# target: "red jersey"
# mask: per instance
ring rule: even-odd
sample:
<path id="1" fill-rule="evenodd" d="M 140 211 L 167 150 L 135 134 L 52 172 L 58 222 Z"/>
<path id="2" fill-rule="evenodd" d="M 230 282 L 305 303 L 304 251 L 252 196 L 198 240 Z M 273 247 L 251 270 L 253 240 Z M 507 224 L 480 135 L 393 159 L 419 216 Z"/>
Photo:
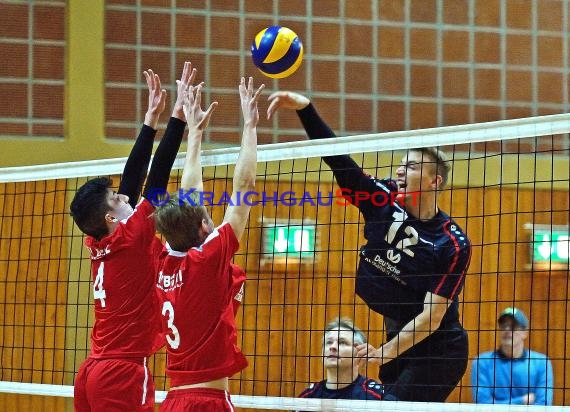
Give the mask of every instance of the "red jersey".
<path id="1" fill-rule="evenodd" d="M 157 297 L 154 288 L 154 275 L 158 256 L 162 248 L 161 242 L 155 235 L 155 224 L 152 215 L 154 208 L 148 200 L 143 199 L 128 218 L 121 221 L 114 232 L 98 240 L 88 236 L 85 242 L 91 254 L 95 317 L 95 321 L 92 333 L 91 357 L 99 358 L 147 357 L 162 346 L 164 337 L 161 333 L 161 323 Z"/>
<path id="2" fill-rule="evenodd" d="M 237 345 L 237 331 L 235 321 L 235 314 L 242 299 L 245 274 L 241 268 L 231 263 L 231 259 L 240 245 L 230 224 L 224 223 L 213 231 L 201 246 L 185 252 L 179 252 L 166 248 L 161 256 L 156 287 L 161 305 L 167 344 L 167 374 L 171 379 L 171 387 L 183 385 L 201 383 L 231 376 L 247 366 L 247 361 Z"/>

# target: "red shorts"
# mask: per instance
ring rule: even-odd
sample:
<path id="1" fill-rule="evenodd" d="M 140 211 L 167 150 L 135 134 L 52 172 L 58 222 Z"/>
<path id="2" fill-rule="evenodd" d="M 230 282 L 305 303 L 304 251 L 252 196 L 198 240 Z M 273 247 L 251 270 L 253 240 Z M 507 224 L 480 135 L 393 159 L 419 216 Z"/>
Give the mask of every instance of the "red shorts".
<path id="1" fill-rule="evenodd" d="M 206 388 L 193 388 L 191 389 L 183 389 L 173 390 L 168 392 L 165 400 L 160 407 L 160 412 L 185 412 L 189 411 L 196 412 L 235 412 L 235 408 L 231 402 L 230 396 L 228 392 L 222 390 Z"/>
<path id="2" fill-rule="evenodd" d="M 138 411 L 154 411 L 155 390 L 153 379 L 146 365 L 146 358 L 130 359 L 126 358 L 118 359 L 99 359 L 87 358 L 80 367 L 75 379 L 74 392 L 74 408 L 76 412 Z"/>

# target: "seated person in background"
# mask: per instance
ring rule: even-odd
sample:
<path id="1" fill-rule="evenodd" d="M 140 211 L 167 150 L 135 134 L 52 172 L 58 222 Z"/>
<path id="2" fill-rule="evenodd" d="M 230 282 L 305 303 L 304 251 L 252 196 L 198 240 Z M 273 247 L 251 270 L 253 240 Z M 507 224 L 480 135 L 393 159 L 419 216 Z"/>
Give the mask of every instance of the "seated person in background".
<path id="1" fill-rule="evenodd" d="M 554 384 L 552 364 L 546 355 L 526 349 L 524 342 L 528 336 L 528 319 L 520 309 L 508 307 L 500 315 L 498 319 L 499 335 L 500 344 L 498 349 L 492 352 L 482 353 L 473 363 L 471 380 L 474 403 L 494 404 L 552 405 Z"/>
<path id="2" fill-rule="evenodd" d="M 326 326 L 323 343 L 323 361 L 327 379 L 311 385 L 301 393 L 298 397 L 308 398 L 352 399 L 369 400 L 381 400 L 383 396 L 383 388 L 381 384 L 373 380 L 359 374 L 356 359 L 356 346 L 367 342 L 366 338 L 362 331 L 354 325 L 351 319 L 343 317 L 335 319 Z"/>

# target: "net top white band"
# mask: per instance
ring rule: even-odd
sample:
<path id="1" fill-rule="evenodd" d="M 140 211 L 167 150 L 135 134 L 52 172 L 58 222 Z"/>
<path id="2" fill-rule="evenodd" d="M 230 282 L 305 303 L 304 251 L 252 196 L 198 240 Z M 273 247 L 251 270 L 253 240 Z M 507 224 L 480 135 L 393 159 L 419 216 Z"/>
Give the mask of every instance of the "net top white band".
<path id="1" fill-rule="evenodd" d="M 258 162 L 263 162 L 327 156 L 343 154 L 378 152 L 426 147 L 439 147 L 458 144 L 464 144 L 570 133 L 570 113 L 517 119 L 434 128 L 340 137 L 333 139 L 315 140 L 308 142 L 304 140 L 291 142 L 263 145 L 258 146 Z M 127 158 L 116 158 L 87 161 L 16 167 L 0 168 L 0 183 L 47 180 L 121 174 Z M 207 150 L 202 152 L 202 166 L 235 165 L 239 152 L 239 146 L 221 149 Z M 184 153 L 179 153 L 173 169 L 183 168 Z"/>
<path id="2" fill-rule="evenodd" d="M 529 411 L 528 406 L 518 405 L 498 405 L 458 403 L 436 403 L 368 401 L 339 399 L 314 399 L 283 397 L 249 396 L 236 395 L 231 395 L 232 402 L 236 407 L 245 408 L 280 410 L 300 410 L 309 411 L 346 412 L 363 411 L 402 412 L 406 411 L 419 412 L 516 412 Z M 73 397 L 73 386 L 23 383 L 0 381 L 0 392 L 46 396 Z M 532 405 L 532 412 L 545 412 L 570 411 L 570 406 L 536 406 Z M 155 398 L 156 402 L 160 403 L 166 398 L 166 392 L 157 390 Z"/>

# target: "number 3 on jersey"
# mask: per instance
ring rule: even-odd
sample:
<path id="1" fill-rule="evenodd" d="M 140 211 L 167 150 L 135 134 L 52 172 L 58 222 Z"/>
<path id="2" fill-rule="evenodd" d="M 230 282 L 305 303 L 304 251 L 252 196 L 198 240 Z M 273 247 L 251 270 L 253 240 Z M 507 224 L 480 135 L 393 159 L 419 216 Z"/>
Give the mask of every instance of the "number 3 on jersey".
<path id="1" fill-rule="evenodd" d="M 94 300 L 100 299 L 101 307 L 105 308 L 106 304 L 105 300 L 106 298 L 106 293 L 103 287 L 104 275 L 104 261 L 99 266 L 93 287 L 93 292 Z"/>
<path id="2" fill-rule="evenodd" d="M 179 332 L 174 323 L 174 310 L 172 305 L 170 301 L 165 301 L 162 308 L 162 315 L 168 317 L 167 322 L 167 326 L 170 332 L 170 333 L 166 335 L 166 339 L 171 348 L 176 349 L 179 347 L 180 341 L 180 337 Z"/>

